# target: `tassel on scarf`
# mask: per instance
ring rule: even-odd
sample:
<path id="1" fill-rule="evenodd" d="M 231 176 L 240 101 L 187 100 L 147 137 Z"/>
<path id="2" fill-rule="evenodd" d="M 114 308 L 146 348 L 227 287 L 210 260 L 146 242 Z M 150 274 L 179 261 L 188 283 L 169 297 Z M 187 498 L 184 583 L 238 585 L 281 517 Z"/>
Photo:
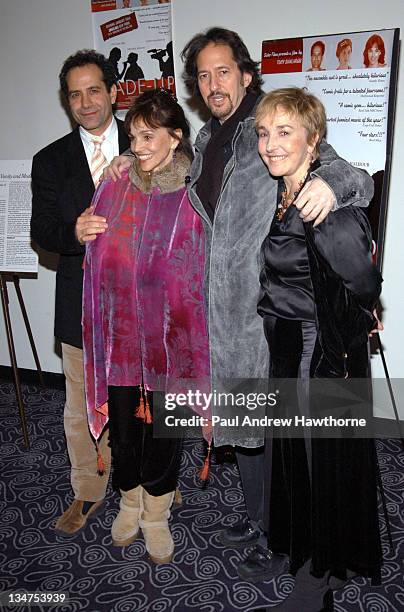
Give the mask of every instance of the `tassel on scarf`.
<path id="1" fill-rule="evenodd" d="M 97 472 L 99 476 L 103 476 L 105 472 L 105 466 L 99 447 L 97 440 L 95 443 L 96 447 L 97 457 Z"/>
<path id="2" fill-rule="evenodd" d="M 150 406 L 146 390 L 141 387 L 140 390 L 140 403 L 137 411 L 136 416 L 141 419 L 147 424 L 152 424 L 152 417 L 151 413 Z"/>
<path id="3" fill-rule="evenodd" d="M 211 447 L 212 449 L 211 443 L 209 443 L 206 457 L 203 466 L 199 472 L 199 477 L 201 481 L 205 482 L 207 481 L 209 476 L 210 463 Z"/>

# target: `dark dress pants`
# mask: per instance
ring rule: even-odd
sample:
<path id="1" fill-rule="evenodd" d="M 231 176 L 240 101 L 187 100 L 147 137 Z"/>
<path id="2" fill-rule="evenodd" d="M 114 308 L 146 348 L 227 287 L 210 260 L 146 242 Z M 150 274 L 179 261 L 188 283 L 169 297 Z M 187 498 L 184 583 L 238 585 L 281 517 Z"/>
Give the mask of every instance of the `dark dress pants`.
<path id="1" fill-rule="evenodd" d="M 267 539 L 264 533 L 265 529 L 264 512 L 264 446 L 256 448 L 248 448 L 236 447 L 236 455 L 242 486 L 248 519 L 254 528 L 259 529 L 262 535 L 259 540 L 259 544 L 267 549 Z"/>

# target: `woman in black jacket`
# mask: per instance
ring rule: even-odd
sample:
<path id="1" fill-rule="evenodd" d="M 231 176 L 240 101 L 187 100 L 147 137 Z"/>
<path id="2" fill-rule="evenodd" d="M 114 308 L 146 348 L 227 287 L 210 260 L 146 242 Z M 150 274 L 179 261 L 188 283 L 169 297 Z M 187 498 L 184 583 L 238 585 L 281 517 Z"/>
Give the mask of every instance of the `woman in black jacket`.
<path id="1" fill-rule="evenodd" d="M 284 603 L 272 609 L 287 612 L 316 612 L 333 609 L 332 590 L 354 575 L 368 576 L 376 579 L 380 577 L 381 551 L 377 510 L 374 441 L 367 439 L 352 439 L 353 429 L 347 426 L 339 439 L 315 435 L 316 429 L 302 427 L 303 418 L 346 417 L 371 417 L 369 396 L 361 404 L 360 415 L 355 407 L 349 412 L 345 401 L 340 400 L 352 378 L 360 378 L 359 393 L 368 392 L 368 334 L 377 324 L 373 311 L 381 289 L 381 278 L 371 259 L 371 234 L 366 218 L 360 208 L 346 207 L 332 213 L 318 226 L 302 222 L 293 201 L 318 165 L 318 145 L 325 133 L 326 120 L 324 107 L 318 99 L 303 89 L 289 88 L 272 91 L 262 100 L 257 110 L 256 119 L 260 155 L 273 176 L 279 177 L 279 202 L 270 231 L 262 246 L 261 294 L 258 306 L 271 354 L 271 378 L 280 389 L 277 411 L 298 417 L 297 426 L 273 440 L 269 521 L 269 545 L 274 552 L 290 556 L 290 572 L 296 575 L 295 589 Z"/>

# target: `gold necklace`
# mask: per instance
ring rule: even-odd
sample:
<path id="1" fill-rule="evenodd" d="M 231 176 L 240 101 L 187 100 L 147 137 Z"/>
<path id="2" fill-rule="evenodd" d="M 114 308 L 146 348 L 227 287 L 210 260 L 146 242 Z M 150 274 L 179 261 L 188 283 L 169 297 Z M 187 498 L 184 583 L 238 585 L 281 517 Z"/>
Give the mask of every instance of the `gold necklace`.
<path id="1" fill-rule="evenodd" d="M 289 207 L 294 201 L 300 192 L 306 180 L 308 174 L 308 170 L 300 181 L 299 181 L 297 190 L 292 193 L 288 195 L 286 187 L 281 194 L 281 200 L 279 204 L 278 203 L 278 208 L 276 214 L 276 218 L 280 221 L 284 216 L 286 212 Z"/>

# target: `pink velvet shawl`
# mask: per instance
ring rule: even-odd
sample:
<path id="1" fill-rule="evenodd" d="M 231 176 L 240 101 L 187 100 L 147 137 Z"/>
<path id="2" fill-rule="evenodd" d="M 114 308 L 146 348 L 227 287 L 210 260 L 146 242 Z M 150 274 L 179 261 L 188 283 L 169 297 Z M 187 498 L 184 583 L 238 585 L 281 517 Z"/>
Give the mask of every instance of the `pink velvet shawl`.
<path id="1" fill-rule="evenodd" d="M 93 203 L 95 207 L 94 213 L 107 219 L 108 229 L 87 245 L 84 270 L 83 307 L 83 340 L 86 395 L 90 431 L 97 440 L 108 420 L 108 385 L 121 386 L 143 385 L 147 390 L 177 392 L 182 389 L 179 381 L 198 379 L 205 388 L 209 377 L 209 352 L 204 300 L 204 238 L 201 220 L 190 205 L 185 186 L 171 193 L 164 193 L 156 186 L 148 195 L 131 183 L 126 172 L 116 183 L 109 181 L 103 182 L 97 191 Z"/>

